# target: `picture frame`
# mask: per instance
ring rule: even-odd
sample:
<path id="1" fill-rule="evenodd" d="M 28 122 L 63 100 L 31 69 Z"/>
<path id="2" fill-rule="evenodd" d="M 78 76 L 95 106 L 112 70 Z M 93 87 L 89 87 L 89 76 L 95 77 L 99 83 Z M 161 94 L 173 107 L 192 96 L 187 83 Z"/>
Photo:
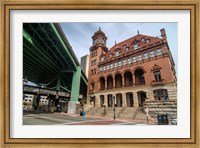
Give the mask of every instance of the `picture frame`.
<path id="1" fill-rule="evenodd" d="M 45 1 L 47 0 L 40 1 L 36 1 L 32 0 L 28 1 L 22 0 L 23 1 L 13 0 L 9 1 L 3 0 L 1 3 L 1 53 L 0 51 L 1 59 L 1 78 L 0 76 L 1 84 L 1 99 L 0 116 L 1 120 L 0 124 L 1 132 L 1 146 L 3 147 L 22 146 L 27 147 L 33 144 L 36 146 L 49 147 L 67 146 L 70 147 L 112 147 L 116 146 L 121 147 L 167 147 L 199 147 L 199 124 L 200 120 L 198 107 L 200 107 L 198 96 L 200 95 L 198 90 L 199 88 L 199 74 L 198 76 L 199 68 L 199 43 L 200 45 L 199 36 L 199 12 L 200 14 L 199 5 L 199 1 L 194 0 L 190 1 L 185 1 L 183 2 L 179 0 L 173 1 L 143 1 L 145 0 L 140 1 L 132 0 L 116 1 L 112 0 L 106 1 L 102 1 L 98 0 L 94 1 L 90 0 L 86 1 Z M 86 138 L 82 139 L 78 138 L 56 138 L 52 139 L 48 138 L 10 138 L 10 89 L 11 85 L 10 76 L 10 30 L 10 10 L 120 10 L 185 10 L 189 10 L 191 19 L 190 22 L 191 27 L 190 29 L 191 37 L 190 41 L 191 45 L 191 64 L 191 72 L 190 70 L 191 78 L 190 77 L 191 82 L 190 89 L 191 93 L 190 104 L 191 108 L 190 131 L 191 131 L 190 138 L 180 138 L 176 139 L 162 138 L 144 138 L 146 139 L 136 138 L 118 139 L 112 138 L 107 139 L 105 138 L 98 139 L 92 138 L 88 139 Z"/>

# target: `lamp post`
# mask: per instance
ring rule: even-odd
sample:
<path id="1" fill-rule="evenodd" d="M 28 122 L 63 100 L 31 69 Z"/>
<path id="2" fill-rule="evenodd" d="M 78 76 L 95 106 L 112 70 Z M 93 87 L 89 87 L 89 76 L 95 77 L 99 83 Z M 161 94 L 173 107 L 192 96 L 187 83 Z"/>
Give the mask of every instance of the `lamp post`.
<path id="1" fill-rule="evenodd" d="M 114 109 L 114 119 L 116 119 L 115 112 L 115 96 L 113 96 Z"/>
<path id="2" fill-rule="evenodd" d="M 105 103 L 103 104 L 104 110 L 104 117 L 105 115 L 105 110 L 106 104 Z"/>

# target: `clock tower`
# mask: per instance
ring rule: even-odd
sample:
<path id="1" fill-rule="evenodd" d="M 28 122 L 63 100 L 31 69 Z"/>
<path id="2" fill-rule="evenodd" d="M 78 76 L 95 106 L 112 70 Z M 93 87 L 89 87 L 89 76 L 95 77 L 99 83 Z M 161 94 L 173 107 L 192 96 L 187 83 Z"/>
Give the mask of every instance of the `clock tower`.
<path id="1" fill-rule="evenodd" d="M 95 32 L 93 36 L 92 37 L 92 46 L 90 48 L 89 68 L 88 85 L 88 98 L 90 103 L 93 102 L 94 106 L 98 104 L 96 96 L 92 95 L 95 93 L 95 90 L 99 90 L 100 89 L 99 84 L 99 75 L 98 77 L 99 70 L 98 66 L 100 59 L 101 61 L 100 57 L 101 57 L 107 53 L 108 49 L 106 46 L 107 38 L 104 32 L 103 32 L 100 27 L 99 30 Z"/>

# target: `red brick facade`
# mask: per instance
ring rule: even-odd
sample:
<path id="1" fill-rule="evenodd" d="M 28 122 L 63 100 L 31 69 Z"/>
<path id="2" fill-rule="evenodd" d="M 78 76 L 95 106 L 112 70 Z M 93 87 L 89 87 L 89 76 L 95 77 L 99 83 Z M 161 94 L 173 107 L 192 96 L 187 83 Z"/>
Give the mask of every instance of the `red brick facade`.
<path id="1" fill-rule="evenodd" d="M 174 67 L 174 63 L 167 41 L 165 30 L 161 28 L 161 37 L 155 37 L 144 35 L 139 34 L 119 43 L 114 45 L 112 48 L 108 49 L 106 46 L 106 42 L 107 38 L 104 32 L 99 30 L 92 35 L 93 44 L 90 48 L 90 52 L 88 86 L 88 101 L 95 103 L 95 106 L 101 106 L 104 104 L 111 106 L 113 101 L 109 101 L 115 96 L 116 100 L 115 104 L 119 106 L 137 106 L 141 106 L 143 101 L 147 98 L 151 100 L 172 99 L 176 99 L 176 76 Z"/>

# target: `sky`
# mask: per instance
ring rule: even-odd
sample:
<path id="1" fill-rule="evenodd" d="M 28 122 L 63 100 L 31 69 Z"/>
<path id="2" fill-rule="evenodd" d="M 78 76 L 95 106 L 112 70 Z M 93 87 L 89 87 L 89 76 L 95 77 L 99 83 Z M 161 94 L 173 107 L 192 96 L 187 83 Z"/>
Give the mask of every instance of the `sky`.
<path id="1" fill-rule="evenodd" d="M 161 35 L 160 30 L 160 29 L 164 28 L 166 32 L 168 42 L 175 64 L 175 68 L 177 73 L 178 43 L 178 32 L 177 23 L 170 23 L 166 22 L 168 23 L 62 23 L 60 24 L 65 34 L 75 53 L 80 63 L 80 61 L 81 57 L 87 54 L 89 54 L 89 48 L 91 47 L 92 43 L 92 37 L 95 31 L 99 30 L 99 26 L 106 35 L 107 37 L 107 47 L 110 48 L 115 45 L 115 41 L 118 43 L 136 35 L 137 35 L 138 30 L 140 34 L 152 36 L 157 37 Z"/>

